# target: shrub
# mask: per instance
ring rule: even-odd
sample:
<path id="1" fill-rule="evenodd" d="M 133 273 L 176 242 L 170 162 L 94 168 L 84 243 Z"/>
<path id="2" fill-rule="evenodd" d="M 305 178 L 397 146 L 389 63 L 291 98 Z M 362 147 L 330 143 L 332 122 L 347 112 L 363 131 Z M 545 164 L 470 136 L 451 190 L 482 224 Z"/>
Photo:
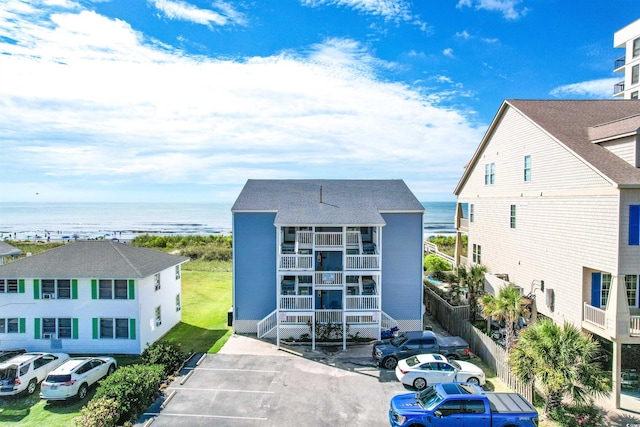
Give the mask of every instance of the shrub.
<path id="1" fill-rule="evenodd" d="M 181 349 L 179 345 L 165 340 L 160 340 L 146 347 L 141 356 L 141 362 L 147 365 L 161 364 L 164 368 L 164 374 L 167 376 L 174 374 L 180 367 L 186 358 L 186 354 Z"/>
<path id="2" fill-rule="evenodd" d="M 121 415 L 119 402 L 112 398 L 101 397 L 92 399 L 80 412 L 80 416 L 75 419 L 75 423 L 77 427 L 115 427 Z"/>
<path id="3" fill-rule="evenodd" d="M 137 418 L 148 406 L 159 389 L 165 378 L 163 365 L 128 365 L 120 368 L 111 375 L 103 380 L 98 388 L 94 398 L 98 399 L 102 398 L 115 400 L 120 407 L 120 416 L 118 420 L 118 424 Z"/>
<path id="4" fill-rule="evenodd" d="M 571 405 L 564 405 L 554 410 L 551 417 L 562 426 L 567 427 L 597 427 L 605 425 L 604 419 L 606 414 L 603 410 L 593 405 L 584 405 L 575 404 Z"/>
<path id="5" fill-rule="evenodd" d="M 448 262 L 434 254 L 428 254 L 424 259 L 424 263 L 426 271 L 436 273 L 436 272 L 449 271 L 453 268 L 451 266 Z"/>

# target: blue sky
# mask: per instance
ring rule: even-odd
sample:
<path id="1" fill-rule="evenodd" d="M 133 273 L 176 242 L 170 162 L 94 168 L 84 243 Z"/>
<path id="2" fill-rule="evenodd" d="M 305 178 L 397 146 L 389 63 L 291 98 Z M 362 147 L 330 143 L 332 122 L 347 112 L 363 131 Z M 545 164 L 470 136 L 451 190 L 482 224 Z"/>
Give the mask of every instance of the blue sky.
<path id="1" fill-rule="evenodd" d="M 0 201 L 179 201 L 233 202 L 247 179 L 327 178 L 332 179 L 404 179 L 420 201 L 454 200 L 452 191 L 503 99 L 609 99 L 622 75 L 613 73 L 613 62 L 625 52 L 613 48 L 613 33 L 640 17 L 640 3 L 636 0 L 275 0 L 248 1 L 152 0 L 75 1 L 69 0 L 23 1 L 5 0 L 0 3 L 0 148 L 2 155 Z"/>

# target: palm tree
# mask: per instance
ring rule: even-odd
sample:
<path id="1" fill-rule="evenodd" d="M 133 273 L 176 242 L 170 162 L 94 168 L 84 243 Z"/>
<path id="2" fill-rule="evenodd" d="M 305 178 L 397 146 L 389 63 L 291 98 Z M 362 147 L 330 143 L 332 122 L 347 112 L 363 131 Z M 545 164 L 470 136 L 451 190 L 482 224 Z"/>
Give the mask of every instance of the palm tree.
<path id="1" fill-rule="evenodd" d="M 511 349 L 515 338 L 515 325 L 521 316 L 525 315 L 526 310 L 523 304 L 524 299 L 519 290 L 515 285 L 510 283 L 508 286 L 502 288 L 496 296 L 487 293 L 483 295 L 481 302 L 483 312 L 487 318 L 487 331 L 490 331 L 489 323 L 491 318 L 506 323 L 506 337 L 505 342 L 507 350 Z"/>
<path id="2" fill-rule="evenodd" d="M 564 397 L 569 396 L 574 402 L 586 404 L 591 402 L 593 396 L 605 396 L 611 391 L 611 380 L 599 366 L 597 360 L 600 345 L 589 336 L 583 333 L 571 324 L 565 323 L 562 328 L 549 319 L 543 319 L 530 326 L 521 333 L 509 357 L 513 373 L 525 383 L 537 382 L 546 395 L 545 412 L 549 417 L 556 408 L 560 407 Z"/>
<path id="3" fill-rule="evenodd" d="M 467 286 L 467 299 L 468 297 L 470 311 L 469 316 L 469 321 L 473 323 L 476 319 L 477 308 L 478 304 L 477 300 L 478 296 L 484 292 L 484 274 L 486 271 L 486 267 L 479 265 L 473 265 L 470 269 L 460 266 L 458 269 L 458 283 L 462 286 Z"/>

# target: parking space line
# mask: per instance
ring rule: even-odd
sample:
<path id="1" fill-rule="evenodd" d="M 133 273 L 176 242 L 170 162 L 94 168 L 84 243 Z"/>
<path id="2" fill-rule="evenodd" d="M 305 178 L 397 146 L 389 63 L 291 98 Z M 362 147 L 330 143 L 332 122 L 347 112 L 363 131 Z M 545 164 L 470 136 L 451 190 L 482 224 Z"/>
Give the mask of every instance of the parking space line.
<path id="1" fill-rule="evenodd" d="M 166 390 L 176 390 L 185 391 L 189 390 L 200 391 L 218 391 L 236 393 L 256 393 L 269 394 L 273 394 L 276 392 L 272 391 L 248 390 L 241 390 L 223 389 L 207 388 L 185 387 L 170 387 L 172 386 L 166 388 Z"/>
<path id="2" fill-rule="evenodd" d="M 210 418 L 225 419 L 251 420 L 264 421 L 268 420 L 268 418 L 260 417 L 250 417 L 228 416 L 219 415 L 189 414 L 183 414 L 160 412 L 162 413 L 153 412 L 155 413 L 145 413 L 142 415 L 149 416 L 158 416 L 158 415 L 162 416 L 185 417 Z"/>
<path id="3" fill-rule="evenodd" d="M 221 368 L 209 368 L 197 367 L 198 371 L 218 371 L 243 372 L 264 373 L 281 373 L 281 371 L 269 370 L 257 370 L 243 369 Z M 194 370 L 197 368 L 185 368 L 188 369 Z"/>

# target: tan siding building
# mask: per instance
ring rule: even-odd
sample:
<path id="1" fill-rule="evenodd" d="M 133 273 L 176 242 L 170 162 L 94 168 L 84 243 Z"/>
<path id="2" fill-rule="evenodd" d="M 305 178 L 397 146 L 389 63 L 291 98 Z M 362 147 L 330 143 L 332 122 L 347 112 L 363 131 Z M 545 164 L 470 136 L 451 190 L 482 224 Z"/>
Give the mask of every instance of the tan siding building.
<path id="1" fill-rule="evenodd" d="M 458 198 L 458 235 L 468 235 L 468 253 L 462 253 L 460 244 L 455 255 L 458 263 L 483 264 L 488 270 L 486 290 L 491 293 L 504 284 L 503 277 L 522 288 L 524 294 L 534 296 L 537 312 L 561 323 L 568 321 L 611 342 L 613 356 L 614 404 L 620 406 L 621 374 L 632 369 L 640 370 L 640 361 L 622 358 L 622 344 L 640 345 L 640 241 L 640 171 L 637 167 L 637 147 L 640 140 L 640 101 L 539 101 L 507 100 L 503 104 L 468 165 L 455 191 Z M 468 218 L 462 218 L 464 204 Z"/>

